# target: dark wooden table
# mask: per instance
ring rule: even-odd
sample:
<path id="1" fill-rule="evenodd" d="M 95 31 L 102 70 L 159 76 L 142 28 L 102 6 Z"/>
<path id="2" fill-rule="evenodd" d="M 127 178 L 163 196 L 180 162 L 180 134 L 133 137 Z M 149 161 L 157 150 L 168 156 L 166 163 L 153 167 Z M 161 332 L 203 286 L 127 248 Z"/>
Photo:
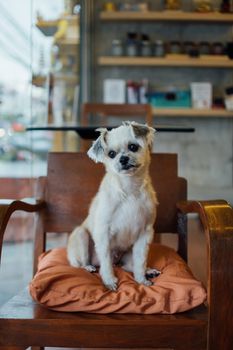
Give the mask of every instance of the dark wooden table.
<path id="1" fill-rule="evenodd" d="M 52 131 L 74 131 L 83 139 L 89 140 L 93 140 L 97 138 L 99 134 L 99 132 L 95 130 L 99 127 L 97 126 L 88 126 L 68 125 L 48 125 L 44 126 L 30 126 L 25 129 L 28 131 L 35 131 L 39 130 Z M 171 125 L 155 125 L 157 124 L 153 125 L 157 132 L 183 132 L 188 133 L 193 132 L 196 130 L 192 127 L 183 126 Z M 105 127 L 110 130 L 111 129 L 118 126 L 102 126 L 100 127 Z"/>

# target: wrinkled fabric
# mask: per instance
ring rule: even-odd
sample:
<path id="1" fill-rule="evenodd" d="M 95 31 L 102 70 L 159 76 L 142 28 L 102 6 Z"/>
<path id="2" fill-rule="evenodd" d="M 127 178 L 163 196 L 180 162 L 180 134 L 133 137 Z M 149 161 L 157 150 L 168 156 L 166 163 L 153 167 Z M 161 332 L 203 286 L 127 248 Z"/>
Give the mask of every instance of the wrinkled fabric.
<path id="1" fill-rule="evenodd" d="M 188 266 L 174 250 L 168 247 L 152 243 L 147 264 L 151 268 L 155 268 L 161 271 L 161 275 L 152 279 L 154 284 L 148 287 L 135 282 L 132 273 L 127 272 L 119 267 L 114 267 L 115 274 L 118 279 L 118 289 L 116 292 L 108 290 L 103 284 L 99 273 L 91 273 L 81 268 L 76 268 L 69 265 L 65 248 L 57 248 L 44 253 L 40 257 L 37 272 L 30 284 L 30 292 L 33 299 L 45 307 L 59 311 L 73 312 L 110 313 L 171 314 L 189 310 L 205 302 L 206 298 L 206 291 L 201 282 L 196 280 Z"/>

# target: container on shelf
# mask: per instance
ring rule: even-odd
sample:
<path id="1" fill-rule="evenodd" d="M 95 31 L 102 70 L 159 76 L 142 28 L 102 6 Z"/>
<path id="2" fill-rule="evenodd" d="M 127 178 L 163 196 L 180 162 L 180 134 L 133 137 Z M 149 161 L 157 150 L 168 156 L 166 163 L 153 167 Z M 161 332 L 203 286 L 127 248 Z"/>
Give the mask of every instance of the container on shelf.
<path id="1" fill-rule="evenodd" d="M 208 109 L 212 108 L 213 96 L 213 88 L 211 83 L 207 82 L 193 82 L 189 85 L 191 85 L 191 93 L 192 103 L 192 107 L 198 109 Z"/>
<path id="2" fill-rule="evenodd" d="M 142 36 L 140 44 L 140 55 L 143 57 L 147 57 L 152 55 L 151 44 L 150 40 L 148 35 L 144 34 L 142 34 Z"/>
<path id="3" fill-rule="evenodd" d="M 199 43 L 199 51 L 200 55 L 209 55 L 211 52 L 211 48 L 210 43 L 206 42 L 207 41 L 203 41 Z"/>
<path id="4" fill-rule="evenodd" d="M 165 0 L 165 9 L 168 10 L 180 10 L 182 6 L 182 1 L 180 0 Z"/>
<path id="5" fill-rule="evenodd" d="M 222 2 L 220 8 L 221 12 L 226 13 L 230 13 L 232 11 L 232 7 L 231 0 L 222 0 Z"/>
<path id="6" fill-rule="evenodd" d="M 183 44 L 183 53 L 189 55 L 191 50 L 195 47 L 195 43 L 191 41 L 184 41 Z"/>
<path id="7" fill-rule="evenodd" d="M 213 55 L 223 55 L 225 53 L 225 49 L 224 44 L 223 44 L 220 42 L 214 42 L 212 45 L 212 49 L 211 51 Z"/>
<path id="8" fill-rule="evenodd" d="M 195 42 L 189 41 L 185 41 L 183 44 L 183 53 L 191 57 L 198 57 L 200 53 L 199 50 L 199 44 L 198 46 Z"/>
<path id="9" fill-rule="evenodd" d="M 132 4 L 128 1 L 124 1 L 124 2 L 122 1 L 118 6 L 118 10 L 121 11 L 132 11 Z"/>
<path id="10" fill-rule="evenodd" d="M 159 92 L 152 92 L 147 94 L 148 101 L 153 107 L 162 108 L 179 108 L 177 107 L 184 108 L 190 108 L 191 106 L 191 95 L 189 90 L 179 91 L 181 90 L 173 90 L 175 91 Z"/>
<path id="11" fill-rule="evenodd" d="M 114 2 L 106 2 L 104 5 L 104 11 L 108 12 L 112 12 L 116 11 L 116 4 L 115 6 Z"/>
<path id="12" fill-rule="evenodd" d="M 139 48 L 137 36 L 137 33 L 132 32 L 128 32 L 130 33 L 127 33 L 126 47 L 125 48 L 126 56 L 135 57 L 133 56 L 138 56 L 139 52 Z"/>
<path id="13" fill-rule="evenodd" d="M 203 13 L 211 12 L 213 9 L 212 5 L 212 1 L 210 0 L 193 0 L 194 7 L 195 11 Z"/>
<path id="14" fill-rule="evenodd" d="M 226 53 L 230 59 L 233 59 L 233 40 L 232 42 L 228 42 L 226 46 Z"/>
<path id="15" fill-rule="evenodd" d="M 149 10 L 149 6 L 147 2 L 140 2 L 136 5 L 138 6 L 138 11 L 143 12 L 145 12 Z"/>
<path id="16" fill-rule="evenodd" d="M 180 42 L 178 41 L 171 41 L 169 44 L 169 52 L 172 54 L 181 54 L 182 52 L 182 46 Z"/>
<path id="17" fill-rule="evenodd" d="M 161 40 L 156 40 L 154 43 L 154 48 L 153 52 L 155 57 L 164 57 L 166 53 L 165 46 L 164 42 Z"/>
<path id="18" fill-rule="evenodd" d="M 112 48 L 111 50 L 112 56 L 123 56 L 124 52 L 123 45 L 122 41 L 118 39 L 114 39 L 112 42 Z"/>
<path id="19" fill-rule="evenodd" d="M 233 86 L 226 88 L 225 91 L 225 96 L 224 100 L 226 109 L 229 111 L 233 111 Z"/>
<path id="20" fill-rule="evenodd" d="M 142 57 L 146 57 L 151 56 L 152 52 L 151 47 L 151 43 L 148 41 L 142 41 L 141 44 L 141 48 L 140 52 Z"/>
<path id="21" fill-rule="evenodd" d="M 118 10 L 121 11 L 128 11 L 141 12 L 145 12 L 149 10 L 149 6 L 148 2 L 137 2 L 133 3 L 128 1 L 122 1 L 118 6 Z"/>

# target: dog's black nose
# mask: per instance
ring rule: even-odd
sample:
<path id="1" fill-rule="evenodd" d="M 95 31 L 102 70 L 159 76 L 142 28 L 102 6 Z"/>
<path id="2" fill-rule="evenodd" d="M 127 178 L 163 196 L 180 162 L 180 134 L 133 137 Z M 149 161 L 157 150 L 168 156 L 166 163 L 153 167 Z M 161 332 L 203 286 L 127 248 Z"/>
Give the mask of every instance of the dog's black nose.
<path id="1" fill-rule="evenodd" d="M 119 161 L 121 161 L 119 162 L 123 165 L 127 165 L 128 161 L 129 161 L 129 157 L 127 156 L 121 156 Z"/>

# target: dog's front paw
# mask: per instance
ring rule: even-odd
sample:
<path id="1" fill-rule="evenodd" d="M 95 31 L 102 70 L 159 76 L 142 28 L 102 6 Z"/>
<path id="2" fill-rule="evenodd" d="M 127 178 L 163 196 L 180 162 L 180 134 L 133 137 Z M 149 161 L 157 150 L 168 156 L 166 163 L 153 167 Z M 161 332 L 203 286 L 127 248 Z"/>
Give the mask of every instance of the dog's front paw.
<path id="1" fill-rule="evenodd" d="M 153 282 L 149 280 L 145 277 L 144 278 L 140 278 L 136 279 L 136 283 L 137 282 L 140 284 L 142 284 L 146 286 L 150 286 L 153 285 Z"/>
<path id="2" fill-rule="evenodd" d="M 97 270 L 95 266 L 91 265 L 87 265 L 84 267 L 88 272 L 92 272 L 90 273 L 96 272 L 96 270 Z"/>
<path id="3" fill-rule="evenodd" d="M 117 287 L 118 279 L 115 277 L 106 279 L 103 280 L 105 287 L 106 285 L 106 288 L 110 290 L 115 291 L 117 290 Z"/>
<path id="4" fill-rule="evenodd" d="M 153 284 L 153 282 L 145 278 L 142 283 L 146 286 L 152 286 Z"/>

